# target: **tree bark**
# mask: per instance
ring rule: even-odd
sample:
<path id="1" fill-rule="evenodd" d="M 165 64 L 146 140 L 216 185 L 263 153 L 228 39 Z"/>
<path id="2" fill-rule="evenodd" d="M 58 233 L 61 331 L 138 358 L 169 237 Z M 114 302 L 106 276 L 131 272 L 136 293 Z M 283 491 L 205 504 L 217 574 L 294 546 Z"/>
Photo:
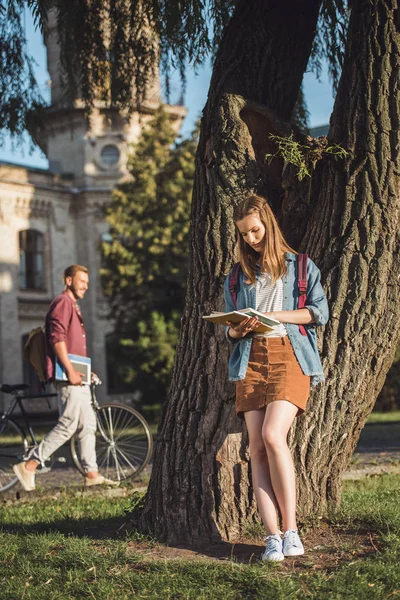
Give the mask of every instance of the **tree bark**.
<path id="1" fill-rule="evenodd" d="M 171 543 L 213 541 L 232 538 L 255 509 L 249 484 L 247 446 L 240 422 L 234 413 L 234 386 L 227 382 L 228 345 L 221 330 L 202 322 L 201 316 L 222 307 L 221 291 L 225 276 L 234 261 L 234 229 L 232 221 L 233 204 L 250 189 L 273 190 L 275 203 L 279 204 L 281 165 L 265 168 L 264 153 L 271 149 L 268 132 L 289 132 L 282 122 L 288 120 L 295 103 L 312 44 L 320 2 L 294 1 L 290 12 L 277 1 L 255 1 L 241 0 L 228 26 L 216 61 L 207 104 L 204 111 L 197 157 L 191 221 L 190 263 L 186 303 L 170 392 L 160 428 L 146 504 L 141 521 L 142 528 Z"/>
<path id="2" fill-rule="evenodd" d="M 293 2 L 289 13 L 276 2 L 240 2 L 224 37 L 216 63 L 203 119 L 197 159 L 192 214 L 190 265 L 186 303 L 169 399 L 164 411 L 145 508 L 141 518 L 141 528 L 171 543 L 194 543 L 233 539 L 256 510 L 249 481 L 247 443 L 242 424 L 234 414 L 234 388 L 227 381 L 228 345 L 220 328 L 202 324 L 201 315 L 222 306 L 222 284 L 234 258 L 233 207 L 249 190 L 267 194 L 277 215 L 292 204 L 295 208 L 295 186 L 289 186 L 284 199 L 282 185 L 282 165 L 278 160 L 268 167 L 263 157 L 270 149 L 269 133 L 285 134 L 311 48 L 320 2 Z M 301 245 L 322 268 L 333 314 L 322 341 L 327 382 L 311 396 L 309 412 L 297 422 L 291 435 L 299 481 L 299 506 L 302 517 L 311 513 L 323 515 L 328 502 L 339 500 L 341 474 L 348 462 L 362 427 L 381 386 L 398 338 L 394 324 L 400 315 L 395 298 L 399 273 L 398 259 L 394 251 L 398 238 L 399 195 L 398 190 L 398 11 L 391 13 L 383 1 L 358 1 L 353 7 L 346 61 L 332 121 L 331 139 L 347 148 L 351 155 L 345 163 L 328 162 L 316 169 L 308 208 L 299 212 L 299 226 L 295 232 Z"/>
<path id="3" fill-rule="evenodd" d="M 326 383 L 313 394 L 309 410 L 292 431 L 298 477 L 299 506 L 303 515 L 323 514 L 329 504 L 338 504 L 341 492 L 341 477 L 354 451 L 361 431 L 382 387 L 399 341 L 400 306 L 399 301 L 400 260 L 399 245 L 400 189 L 399 166 L 400 72 L 400 11 L 398 2 L 359 0 L 353 3 L 344 65 L 331 121 L 329 140 L 342 145 L 349 153 L 347 160 L 319 165 L 313 179 L 312 196 L 313 210 L 300 249 L 309 253 L 321 267 L 330 304 L 331 318 L 321 338 Z"/>

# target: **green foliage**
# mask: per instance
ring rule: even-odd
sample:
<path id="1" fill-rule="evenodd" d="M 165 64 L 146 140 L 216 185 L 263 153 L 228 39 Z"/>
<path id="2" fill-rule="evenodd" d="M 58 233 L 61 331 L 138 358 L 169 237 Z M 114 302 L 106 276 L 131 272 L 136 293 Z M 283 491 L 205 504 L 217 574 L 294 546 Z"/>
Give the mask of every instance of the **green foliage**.
<path id="1" fill-rule="evenodd" d="M 317 162 L 325 155 L 331 155 L 338 159 L 342 159 L 349 155 L 347 151 L 338 144 L 329 145 L 326 136 L 322 136 L 318 138 L 307 137 L 308 144 L 302 144 L 294 139 L 292 134 L 288 137 L 284 137 L 273 135 L 268 136 L 275 142 L 278 148 L 276 154 L 266 154 L 265 157 L 269 162 L 274 158 L 279 156 L 287 163 L 293 164 L 297 169 L 297 175 L 299 182 L 306 176 L 310 177 L 314 169 Z"/>
<path id="2" fill-rule="evenodd" d="M 34 60 L 26 52 L 24 10 L 31 11 L 36 26 L 43 32 L 47 27 L 47 13 L 50 8 L 55 9 L 57 20 L 57 34 L 61 49 L 60 55 L 61 65 L 60 79 L 64 90 L 64 105 L 70 107 L 77 98 L 82 98 L 89 114 L 97 98 L 131 113 L 147 97 L 160 62 L 165 79 L 166 92 L 169 99 L 171 69 L 178 69 L 185 85 L 185 69 L 188 63 L 195 67 L 204 63 L 214 52 L 235 4 L 234 0 L 211 0 L 206 3 L 200 0 L 190 2 L 149 0 L 116 0 L 112 2 L 104 0 L 3 0 L 0 4 L 0 102 L 1 130 L 20 137 L 26 127 L 33 134 L 37 133 L 38 119 L 30 116 L 31 111 L 41 108 L 44 103 L 39 93 L 33 69 Z"/>
<path id="3" fill-rule="evenodd" d="M 26 51 L 24 20 L 24 9 L 31 11 L 36 26 L 45 32 L 47 25 L 47 13 L 50 7 L 56 11 L 58 40 L 60 44 L 61 71 L 60 76 L 64 91 L 64 104 L 69 107 L 78 98 L 82 99 L 89 114 L 96 99 L 131 113 L 144 98 L 148 99 L 153 79 L 159 64 L 164 78 L 167 99 L 169 99 L 171 69 L 177 69 L 185 88 L 185 72 L 187 65 L 198 67 L 216 54 L 222 35 L 237 2 L 233 0 L 194 0 L 190 2 L 150 0 L 68 0 L 3 0 L 0 4 L 0 85 L 1 89 L 0 102 L 1 130 L 20 136 L 26 127 L 33 134 L 37 133 L 43 101 L 39 93 L 33 69 L 33 61 Z M 344 0 L 323 0 L 314 45 L 308 68 L 320 75 L 322 59 L 327 59 L 332 80 L 335 87 L 340 73 L 348 19 L 347 4 Z"/>
<path id="4" fill-rule="evenodd" d="M 318 25 L 308 66 L 310 70 L 314 72 L 319 79 L 322 71 L 322 62 L 326 59 L 328 66 L 328 72 L 333 85 L 334 90 L 336 91 L 338 84 L 344 57 L 344 52 L 350 11 L 348 0 L 323 0 L 320 10 Z"/>
<path id="5" fill-rule="evenodd" d="M 175 134 L 165 113 L 161 110 L 144 132 L 128 163 L 132 180 L 118 187 L 106 211 L 106 218 L 110 226 L 111 241 L 102 244 L 103 264 L 102 275 L 105 292 L 109 297 L 116 326 L 114 335 L 109 342 L 108 355 L 112 357 L 109 379 L 114 389 L 139 390 L 155 401 L 165 396 L 172 368 L 184 301 L 188 259 L 188 237 L 191 199 L 194 171 L 194 157 L 197 144 L 197 130 L 191 138 L 172 146 Z"/>
<path id="6" fill-rule="evenodd" d="M 33 125 L 34 120 L 33 113 L 39 113 L 44 101 L 40 94 L 34 73 L 34 61 L 27 51 L 27 44 L 23 22 L 24 2 L 15 0 L 7 2 L 0 12 L 0 142 L 4 137 L 4 133 L 8 132 L 15 136 L 21 136 L 26 128 Z M 42 8 L 43 2 L 35 2 L 34 10 L 36 18 L 40 20 L 39 14 Z M 27 3 L 31 5 L 32 1 Z"/>

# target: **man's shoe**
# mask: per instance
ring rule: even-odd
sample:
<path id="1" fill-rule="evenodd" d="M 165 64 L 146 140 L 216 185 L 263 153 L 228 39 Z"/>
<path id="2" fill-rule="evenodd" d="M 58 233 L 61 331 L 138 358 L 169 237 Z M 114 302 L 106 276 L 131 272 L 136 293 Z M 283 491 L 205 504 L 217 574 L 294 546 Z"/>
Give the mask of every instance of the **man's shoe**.
<path id="1" fill-rule="evenodd" d="M 13 470 L 25 491 L 35 491 L 35 473 L 26 469 L 26 465 L 24 461 L 20 463 L 13 466 Z"/>
<path id="2" fill-rule="evenodd" d="M 283 550 L 284 556 L 290 557 L 295 556 L 304 555 L 304 548 L 302 543 L 299 537 L 297 530 L 288 530 L 284 533 L 283 544 Z"/>
<path id="3" fill-rule="evenodd" d="M 282 540 L 279 534 L 275 534 L 266 537 L 264 541 L 267 542 L 265 551 L 262 556 L 262 561 L 269 561 L 278 562 L 284 560 L 284 555 L 282 551 Z"/>
<path id="4" fill-rule="evenodd" d="M 92 478 L 85 477 L 85 486 L 88 487 L 102 485 L 106 485 L 115 487 L 119 486 L 120 482 L 119 481 L 115 481 L 108 479 L 101 475 L 96 476 L 98 477 Z"/>

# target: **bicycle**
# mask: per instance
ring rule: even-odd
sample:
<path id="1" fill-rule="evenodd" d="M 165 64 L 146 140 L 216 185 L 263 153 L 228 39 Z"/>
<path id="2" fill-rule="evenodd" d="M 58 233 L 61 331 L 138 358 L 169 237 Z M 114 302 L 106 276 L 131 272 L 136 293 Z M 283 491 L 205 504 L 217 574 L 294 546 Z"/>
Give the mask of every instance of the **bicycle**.
<path id="1" fill-rule="evenodd" d="M 117 403 L 112 403 L 101 405 L 97 402 L 95 394 L 95 385 L 91 384 L 92 405 L 96 415 L 97 424 L 96 437 L 96 450 L 99 469 L 107 478 L 117 481 L 123 481 L 138 475 L 148 464 L 152 456 L 153 444 L 152 434 L 148 424 L 141 414 L 133 408 Z M 22 401 L 37 398 L 46 398 L 58 396 L 54 393 L 48 394 L 23 394 L 30 387 L 25 384 L 18 384 L 14 385 L 2 384 L 0 388 L 1 392 L 12 395 L 12 400 L 9 406 L 0 417 L 0 493 L 8 490 L 19 482 L 12 469 L 13 465 L 27 459 L 29 451 L 37 444 L 37 439 L 30 423 Z M 74 434 L 69 444 L 72 461 L 83 477 L 85 473 L 80 460 L 78 442 Z M 18 405 L 26 430 L 12 416 Z M 52 467 L 51 457 L 48 462 L 41 467 L 41 472 L 48 472 Z M 29 433 L 29 442 L 25 430 Z"/>

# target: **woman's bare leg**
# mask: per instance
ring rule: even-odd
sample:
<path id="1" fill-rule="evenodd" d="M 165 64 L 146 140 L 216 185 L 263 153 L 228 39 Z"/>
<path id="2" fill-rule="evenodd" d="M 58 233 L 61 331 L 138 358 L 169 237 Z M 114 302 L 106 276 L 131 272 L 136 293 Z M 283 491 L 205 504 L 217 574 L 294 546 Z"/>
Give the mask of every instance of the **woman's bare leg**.
<path id="1" fill-rule="evenodd" d="M 262 435 L 263 426 L 265 415 L 265 408 L 259 410 L 249 411 L 244 413 L 245 420 L 249 437 L 250 453 L 253 489 L 255 494 L 259 513 L 268 535 L 278 534 L 279 528 L 277 518 L 277 501 L 272 487 L 267 454 Z"/>
<path id="2" fill-rule="evenodd" d="M 264 422 L 262 428 L 262 435 L 267 453 L 271 480 L 274 493 L 279 505 L 282 518 L 282 524 L 285 531 L 289 529 L 297 529 L 296 518 L 296 496 L 295 475 L 294 466 L 291 454 L 287 444 L 287 438 L 288 432 L 298 410 L 296 406 L 289 402 L 284 401 L 274 401 L 267 406 L 265 413 Z"/>

